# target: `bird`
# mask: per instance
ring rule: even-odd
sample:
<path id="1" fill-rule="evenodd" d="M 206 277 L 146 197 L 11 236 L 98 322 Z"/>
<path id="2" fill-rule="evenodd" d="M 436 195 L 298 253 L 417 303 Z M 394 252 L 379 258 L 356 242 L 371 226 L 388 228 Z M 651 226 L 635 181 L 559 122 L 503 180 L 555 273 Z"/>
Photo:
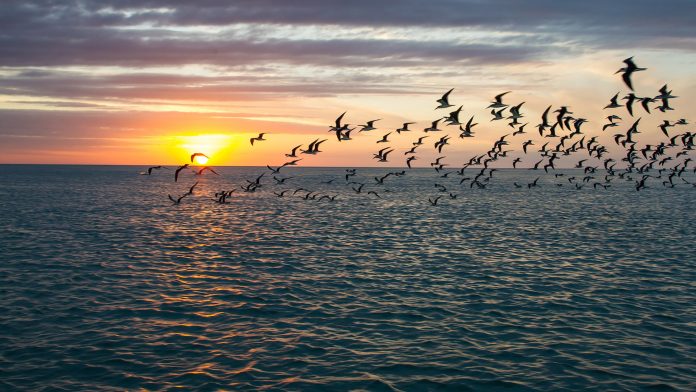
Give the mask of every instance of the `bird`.
<path id="1" fill-rule="evenodd" d="M 193 195 L 194 190 L 199 183 L 198 181 L 196 182 L 190 187 L 188 193 L 187 191 L 187 195 Z"/>
<path id="2" fill-rule="evenodd" d="M 389 149 L 388 147 L 384 149 L 383 149 L 378 152 L 378 154 L 375 154 L 375 159 L 378 159 L 379 162 L 388 162 L 387 159 L 388 154 L 394 151 L 393 149 Z"/>
<path id="3" fill-rule="evenodd" d="M 413 168 L 412 167 L 411 164 L 412 161 L 417 159 L 416 157 L 413 156 L 409 157 L 406 161 L 406 163 L 409 169 Z"/>
<path id="4" fill-rule="evenodd" d="M 414 141 L 413 146 L 419 146 L 423 144 L 423 141 L 424 139 L 430 137 L 428 136 L 421 136 L 423 137 L 419 137 L 418 141 L 415 142 Z"/>
<path id="5" fill-rule="evenodd" d="M 497 111 L 494 109 L 491 110 L 491 113 L 494 117 L 491 121 L 501 120 L 504 119 L 502 112 L 506 109 L 504 108 L 501 109 Z"/>
<path id="6" fill-rule="evenodd" d="M 515 136 L 519 134 L 525 134 L 524 127 L 529 124 L 527 123 L 521 125 L 520 126 L 517 130 L 513 132 L 513 136 Z"/>
<path id="7" fill-rule="evenodd" d="M 176 169 L 175 174 L 175 182 L 179 181 L 178 180 L 179 173 L 184 169 L 190 166 L 189 165 L 188 163 L 186 164 L 185 164 Z"/>
<path id="8" fill-rule="evenodd" d="M 391 133 L 390 131 L 389 133 L 385 134 L 382 138 L 382 139 L 377 141 L 376 143 L 385 143 L 389 142 L 388 137 Z"/>
<path id="9" fill-rule="evenodd" d="M 523 143 L 523 150 L 526 155 L 527 152 L 527 147 L 530 145 L 534 145 L 532 140 L 529 140 Z"/>
<path id="10" fill-rule="evenodd" d="M 236 190 L 232 189 L 234 190 L 217 192 L 213 195 L 218 199 L 215 199 L 216 202 L 220 204 L 226 204 L 228 203 L 227 198 L 232 196 L 230 195 Z"/>
<path id="11" fill-rule="evenodd" d="M 650 103 L 655 102 L 655 99 L 648 97 L 644 97 L 639 99 L 644 110 L 649 114 L 650 114 L 650 109 L 648 105 Z"/>
<path id="12" fill-rule="evenodd" d="M 401 128 L 396 129 L 397 134 L 400 134 L 401 132 L 405 132 L 412 131 L 407 127 L 410 125 L 415 124 L 415 122 L 404 122 Z"/>
<path id="13" fill-rule="evenodd" d="M 615 74 L 622 73 L 622 78 L 624 82 L 630 89 L 632 91 L 634 90 L 631 79 L 631 77 L 634 72 L 646 70 L 648 68 L 641 68 L 637 67 L 633 61 L 633 57 L 630 57 L 622 61 L 627 65 L 619 69 Z"/>
<path id="14" fill-rule="evenodd" d="M 519 104 L 510 108 L 510 114 L 512 114 L 506 118 L 514 120 L 510 123 L 513 127 L 518 124 L 520 124 L 516 121 L 520 118 L 524 117 L 520 112 L 521 106 L 526 102 L 523 102 Z"/>
<path id="15" fill-rule="evenodd" d="M 510 105 L 508 105 L 503 103 L 502 100 L 503 96 L 511 92 L 509 91 L 502 93 L 495 96 L 494 101 L 486 108 L 505 108 Z"/>
<path id="16" fill-rule="evenodd" d="M 208 166 L 204 166 L 195 174 L 199 175 L 203 175 L 201 174 L 206 170 L 210 171 L 211 172 L 216 175 L 220 175 L 215 170 Z"/>
<path id="17" fill-rule="evenodd" d="M 435 102 L 437 102 L 440 104 L 434 109 L 439 109 L 446 108 L 454 106 L 450 104 L 449 103 L 448 99 L 450 94 L 453 90 L 453 88 L 448 91 L 439 99 Z"/>
<path id="18" fill-rule="evenodd" d="M 622 99 L 626 100 L 626 101 L 625 105 L 628 112 L 631 116 L 633 116 L 633 112 L 632 108 L 633 103 L 638 99 L 633 93 L 629 93 Z"/>
<path id="19" fill-rule="evenodd" d="M 379 121 L 379 119 L 374 120 L 369 121 L 364 125 L 360 125 L 362 128 L 358 131 L 361 132 L 368 131 L 376 129 L 374 126 L 374 122 Z"/>
<path id="20" fill-rule="evenodd" d="M 404 151 L 404 155 L 415 154 L 416 152 L 416 150 L 418 146 L 416 145 L 414 145 L 411 149 L 405 152 Z"/>
<path id="21" fill-rule="evenodd" d="M 392 173 L 387 173 L 387 174 L 381 177 L 374 177 L 376 183 L 380 184 L 384 184 L 385 179 L 392 175 Z"/>
<path id="22" fill-rule="evenodd" d="M 260 133 L 257 137 L 253 138 L 250 138 L 250 142 L 252 146 L 254 145 L 254 141 L 262 141 L 267 140 L 262 137 L 267 133 Z"/>
<path id="23" fill-rule="evenodd" d="M 567 106 L 561 106 L 561 107 L 553 112 L 558 113 L 556 121 L 556 124 L 560 126 L 561 129 L 564 129 L 564 124 L 563 120 L 566 115 L 572 114 L 574 113 L 570 112 Z"/>
<path id="24" fill-rule="evenodd" d="M 350 136 L 352 131 L 356 129 L 357 128 L 348 128 L 342 131 L 340 130 L 336 131 L 336 135 L 339 142 L 341 141 L 345 141 L 352 140 L 351 136 Z"/>
<path id="25" fill-rule="evenodd" d="M 311 143 L 310 143 L 307 150 L 301 150 L 301 153 L 305 154 L 314 155 L 320 152 L 318 149 L 320 144 L 326 141 L 328 139 L 324 139 L 320 141 L 318 140 L 320 139 L 316 139 Z"/>
<path id="26" fill-rule="evenodd" d="M 340 116 L 336 118 L 334 126 L 330 126 L 330 132 L 339 130 L 343 129 L 344 126 L 341 123 L 342 120 L 346 113 L 347 112 L 343 112 Z"/>
<path id="27" fill-rule="evenodd" d="M 296 163 L 300 161 L 303 159 L 298 159 L 290 161 L 289 161 L 282 164 L 280 167 L 291 166 L 295 166 L 298 164 Z"/>
<path id="28" fill-rule="evenodd" d="M 607 128 L 619 126 L 620 124 L 613 122 L 609 122 L 611 123 L 604 124 L 602 128 L 602 131 L 605 131 Z"/>
<path id="29" fill-rule="evenodd" d="M 670 137 L 668 132 L 666 128 L 673 127 L 675 124 L 670 123 L 668 120 L 663 120 L 663 122 L 659 127 L 664 134 L 669 138 Z"/>
<path id="30" fill-rule="evenodd" d="M 446 125 L 462 125 L 459 121 L 459 115 L 462 111 L 463 105 L 456 110 L 451 112 L 450 112 L 448 116 L 444 118 L 444 121 L 449 124 Z"/>
<path id="31" fill-rule="evenodd" d="M 169 193 L 168 198 L 175 204 L 180 204 L 181 200 L 187 196 L 189 195 L 189 193 L 185 193 L 185 194 L 176 199 L 174 199 Z"/>
<path id="32" fill-rule="evenodd" d="M 446 157 L 443 156 L 436 158 L 435 161 L 430 164 L 431 166 L 435 166 L 439 165 L 441 160 L 445 158 Z"/>
<path id="33" fill-rule="evenodd" d="M 245 180 L 251 185 L 255 185 L 253 186 L 257 187 L 261 186 L 261 180 L 265 175 L 265 173 L 263 173 L 260 175 L 253 181 Z"/>
<path id="34" fill-rule="evenodd" d="M 327 195 L 323 195 L 317 200 L 320 201 L 326 198 L 329 202 L 333 202 L 338 195 L 331 196 Z"/>
<path id="35" fill-rule="evenodd" d="M 467 122 L 464 128 L 462 128 L 461 124 L 459 128 L 462 133 L 460 134 L 460 138 L 469 137 L 473 137 L 473 135 L 472 128 L 477 125 L 479 125 L 477 123 L 473 123 L 474 117 L 472 116 Z"/>
<path id="36" fill-rule="evenodd" d="M 286 157 L 297 157 L 296 152 L 302 145 L 296 145 L 292 150 L 290 154 L 285 154 Z"/>
<path id="37" fill-rule="evenodd" d="M 206 155 L 202 153 L 197 152 L 192 154 L 191 153 L 190 159 L 192 164 L 196 157 L 201 156 L 209 159 L 210 158 Z"/>
<path id="38" fill-rule="evenodd" d="M 161 166 L 157 166 L 149 167 L 146 172 L 142 172 L 139 174 L 144 175 L 151 175 L 152 171 L 155 170 L 163 169 L 167 169 L 167 167 L 164 167 L 160 165 Z"/>
<path id="39" fill-rule="evenodd" d="M 433 199 L 432 198 L 428 198 L 429 203 L 433 206 L 436 206 L 439 200 L 442 196 L 440 195 Z"/>
<path id="40" fill-rule="evenodd" d="M 433 132 L 442 131 L 442 130 L 437 128 L 438 124 L 441 120 L 442 119 L 438 119 L 434 121 L 433 121 L 430 127 L 424 129 L 424 132 Z"/>
<path id="41" fill-rule="evenodd" d="M 276 182 L 276 184 L 281 185 L 279 184 L 284 184 L 285 182 L 286 181 L 293 178 L 292 176 L 288 177 L 279 178 L 275 176 L 273 178 Z"/>
<path id="42" fill-rule="evenodd" d="M 617 103 L 619 93 L 617 93 L 610 99 L 610 103 L 604 107 L 604 109 L 617 108 L 623 106 Z"/>
<path id="43" fill-rule="evenodd" d="M 438 140 L 434 145 L 440 154 L 441 153 L 444 146 L 448 144 L 449 136 L 444 136 Z"/>

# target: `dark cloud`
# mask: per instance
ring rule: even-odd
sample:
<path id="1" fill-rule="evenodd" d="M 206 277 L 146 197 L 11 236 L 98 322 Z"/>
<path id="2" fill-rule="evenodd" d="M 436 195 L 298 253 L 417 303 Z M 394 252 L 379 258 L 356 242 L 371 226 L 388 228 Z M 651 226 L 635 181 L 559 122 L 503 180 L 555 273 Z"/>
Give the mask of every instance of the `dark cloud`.
<path id="1" fill-rule="evenodd" d="M 97 104 L 80 102 L 58 101 L 28 101 L 17 100 L 13 101 L 8 101 L 8 103 L 17 104 L 38 105 L 55 107 L 62 108 L 93 108 L 102 107 L 102 105 Z"/>
<path id="2" fill-rule="evenodd" d="M 397 94 L 424 93 L 422 89 L 388 83 L 390 79 L 384 76 L 355 75 L 331 76 L 322 78 L 296 77 L 285 77 L 269 75 L 260 76 L 246 75 L 231 77 L 197 76 L 145 73 L 105 75 L 97 77 L 80 73 L 44 72 L 37 74 L 30 72 L 22 72 L 16 75 L 5 77 L 0 88 L 0 94 L 11 96 L 31 96 L 50 97 L 57 100 L 114 101 L 126 102 L 141 101 L 181 101 L 185 102 L 230 103 L 260 99 L 266 101 L 295 96 L 332 96 L 340 94 Z M 51 102 L 44 103 L 58 105 Z"/>
<path id="3" fill-rule="evenodd" d="M 60 1 L 5 1 L 0 11 L 0 66 L 98 65 L 142 66 L 196 64 L 237 65 L 269 62 L 334 66 L 411 66 L 428 62 L 461 62 L 469 64 L 516 63 L 547 57 L 559 52 L 568 53 L 573 47 L 595 47 L 647 45 L 663 48 L 672 46 L 684 50 L 696 50 L 693 38 L 696 34 L 692 19 L 696 12 L 696 2 L 685 0 L 670 1 L 669 8 L 678 12 L 660 12 L 660 5 L 653 1 L 637 0 L 626 2 L 588 1 L 579 2 L 494 0 L 490 1 L 420 0 L 388 1 L 239 1 L 207 0 L 194 2 L 170 0 L 118 1 L 86 0 Z M 414 36 L 388 40 L 375 40 L 368 37 L 353 40 L 293 39 L 267 39 L 260 29 L 253 29 L 249 37 L 227 37 L 223 35 L 206 35 L 150 28 L 129 30 L 122 27 L 143 26 L 225 26 L 242 24 L 312 25 L 335 29 L 356 27 L 445 27 L 453 29 L 482 29 L 486 31 L 503 31 L 522 34 L 507 46 L 492 36 L 474 43 L 459 43 L 446 40 L 423 42 Z M 549 47 L 548 43 L 569 43 L 573 45 Z"/>
<path id="4" fill-rule="evenodd" d="M 62 36 L 47 36 L 0 37 L 0 65 L 7 66 L 111 65 L 130 66 L 178 66 L 188 64 L 206 64 L 232 67 L 253 64 L 285 64 L 342 67 L 372 67 L 389 68 L 441 63 L 482 64 L 501 64 L 522 62 L 548 55 L 553 48 L 537 45 L 524 46 L 489 43 L 462 44 L 444 41 L 429 41 L 348 39 L 318 40 L 289 40 L 271 39 L 257 42 L 245 40 L 228 40 L 198 41 L 190 39 L 159 39 L 143 40 L 131 34 L 109 34 L 105 30 L 95 34 L 78 39 Z"/>
<path id="5" fill-rule="evenodd" d="M 19 24 L 25 21 L 52 20 L 65 20 L 84 26 L 107 26 L 149 23 L 163 25 L 226 25 L 238 23 L 262 23 L 310 25 L 323 24 L 350 26 L 437 26 L 490 28 L 494 30 L 567 29 L 590 29 L 626 30 L 641 34 L 676 36 L 683 34 L 693 35 L 692 20 L 696 6 L 691 0 L 673 0 L 666 3 L 657 3 L 652 0 L 610 1 L 597 0 L 575 1 L 537 0 L 518 1 L 514 0 L 434 0 L 430 1 L 412 0 L 356 0 L 348 2 L 341 0 L 300 0 L 292 1 L 274 0 L 199 0 L 194 2 L 183 0 L 37 0 L 33 1 L 6 1 L 0 21 Z"/>

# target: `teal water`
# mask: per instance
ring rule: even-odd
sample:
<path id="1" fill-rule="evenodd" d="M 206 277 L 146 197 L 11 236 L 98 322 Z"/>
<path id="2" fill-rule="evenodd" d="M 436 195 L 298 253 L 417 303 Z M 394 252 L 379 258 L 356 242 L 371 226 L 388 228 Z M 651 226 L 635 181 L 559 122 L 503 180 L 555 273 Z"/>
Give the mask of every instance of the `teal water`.
<path id="1" fill-rule="evenodd" d="M 486 190 L 457 185 L 459 178 L 434 178 L 431 170 L 414 170 L 378 185 L 371 179 L 386 169 L 358 169 L 356 178 L 383 198 L 353 192 L 344 182 L 344 169 L 299 168 L 286 170 L 297 177 L 277 187 L 267 174 L 257 192 L 243 193 L 238 186 L 266 170 L 262 168 L 220 168 L 220 176 L 203 175 L 194 195 L 173 206 L 166 194 L 182 194 L 195 179 L 188 173 L 178 185 L 171 182 L 171 171 L 140 177 L 137 167 L 57 166 L 2 166 L 0 173 L 0 390 L 324 390 L 416 391 L 431 390 L 696 390 L 696 187 L 653 187 L 636 193 L 632 182 L 616 182 L 608 189 L 558 187 L 566 180 L 543 176 L 537 188 L 514 188 L 513 182 L 530 183 L 538 174 L 525 170 L 497 172 Z M 337 196 L 335 202 L 274 197 L 273 190 L 301 188 Z M 440 195 L 433 182 L 444 184 L 459 196 L 431 206 L 426 199 Z M 237 187 L 229 205 L 211 201 L 215 191 Z M 321 182 L 336 177 L 332 185 Z"/>

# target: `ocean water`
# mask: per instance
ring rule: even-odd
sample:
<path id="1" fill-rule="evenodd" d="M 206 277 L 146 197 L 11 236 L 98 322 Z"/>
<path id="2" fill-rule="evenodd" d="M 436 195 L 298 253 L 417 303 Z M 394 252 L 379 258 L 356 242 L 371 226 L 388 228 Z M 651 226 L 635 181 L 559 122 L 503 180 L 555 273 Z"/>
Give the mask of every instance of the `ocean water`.
<path id="1" fill-rule="evenodd" d="M 413 170 L 377 186 L 372 178 L 388 169 L 358 169 L 352 180 L 364 181 L 382 197 L 356 193 L 345 184 L 343 168 L 292 168 L 286 172 L 297 177 L 275 187 L 267 174 L 258 192 L 243 193 L 238 186 L 267 170 L 263 168 L 219 168 L 220 176 L 206 175 L 195 179 L 189 172 L 175 185 L 170 170 L 140 177 L 140 167 L 89 166 L 2 166 L 0 172 L 0 390 L 364 390 L 368 391 L 487 390 L 696 390 L 696 188 L 684 184 L 667 190 L 655 182 L 651 188 L 636 193 L 632 183 L 615 181 L 609 189 L 570 188 L 565 179 L 542 175 L 537 188 L 514 188 L 513 182 L 528 184 L 539 172 L 524 170 L 497 171 L 486 190 L 457 185 L 460 177 L 439 178 L 430 170 Z M 301 188 L 337 196 L 333 202 L 274 196 L 272 191 Z M 431 206 L 426 199 L 440 195 L 433 183 L 441 183 L 458 195 Z M 173 206 L 166 194 L 181 195 L 196 179 L 200 182 L 194 195 Z M 238 188 L 226 206 L 211 201 L 214 191 Z M 566 176 L 583 174 L 569 169 Z"/>

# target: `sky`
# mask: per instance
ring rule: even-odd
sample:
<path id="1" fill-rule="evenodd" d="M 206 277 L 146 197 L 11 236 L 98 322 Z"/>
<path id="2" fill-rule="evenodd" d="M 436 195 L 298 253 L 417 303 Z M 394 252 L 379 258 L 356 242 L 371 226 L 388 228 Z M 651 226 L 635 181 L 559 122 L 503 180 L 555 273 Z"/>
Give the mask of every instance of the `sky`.
<path id="1" fill-rule="evenodd" d="M 292 146 L 327 137 L 321 153 L 302 163 L 308 166 L 377 166 L 372 156 L 382 135 L 408 121 L 418 122 L 412 128 L 420 131 L 447 111 L 435 111 L 436 99 L 452 87 L 451 103 L 463 106 L 462 118 L 476 117 L 475 138 L 459 139 L 456 127 L 447 128 L 454 137 L 446 153 L 454 166 L 489 149 L 495 140 L 512 130 L 503 122 L 493 122 L 486 107 L 497 93 L 512 91 L 504 99 L 513 105 L 524 101 L 523 112 L 532 129 L 547 105 L 568 105 L 577 117 L 587 118 L 586 133 L 597 136 L 617 156 L 610 133 L 600 132 L 608 112 L 602 110 L 612 95 L 629 91 L 615 73 L 629 55 L 646 70 L 633 76 L 637 96 L 655 96 L 664 83 L 679 97 L 673 101 L 675 112 L 646 116 L 641 142 L 658 141 L 660 132 L 656 125 L 664 119 L 684 118 L 696 123 L 696 1 L 571 1 L 459 0 L 348 1 L 108 0 L 22 1 L 4 0 L 0 10 L 0 163 L 115 164 L 180 164 L 194 151 L 209 154 L 211 165 L 278 165 Z M 327 128 L 344 110 L 346 122 L 357 125 L 376 118 L 378 129 L 339 143 Z M 399 155 L 422 133 L 390 135 Z M 251 146 L 248 138 L 266 131 L 268 140 Z M 417 163 L 426 166 L 435 151 L 426 151 Z M 389 166 L 403 166 L 402 157 L 395 157 Z"/>

